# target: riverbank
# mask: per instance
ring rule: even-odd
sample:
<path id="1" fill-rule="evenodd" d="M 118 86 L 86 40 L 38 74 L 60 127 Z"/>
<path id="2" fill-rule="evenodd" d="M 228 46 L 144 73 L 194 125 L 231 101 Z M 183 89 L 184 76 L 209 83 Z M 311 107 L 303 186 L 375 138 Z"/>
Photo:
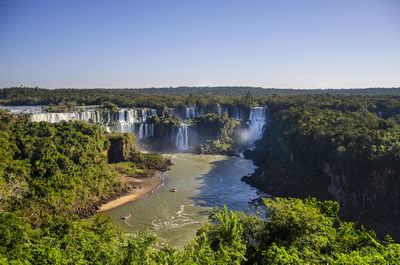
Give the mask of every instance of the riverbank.
<path id="1" fill-rule="evenodd" d="M 127 203 L 147 196 L 155 192 L 163 186 L 164 181 L 161 177 L 161 171 L 151 171 L 147 177 L 139 178 L 130 177 L 126 176 L 121 176 L 121 181 L 127 186 L 130 191 L 126 193 L 122 196 L 114 200 L 112 200 L 100 206 L 96 212 L 98 213 L 110 210 L 121 206 Z"/>

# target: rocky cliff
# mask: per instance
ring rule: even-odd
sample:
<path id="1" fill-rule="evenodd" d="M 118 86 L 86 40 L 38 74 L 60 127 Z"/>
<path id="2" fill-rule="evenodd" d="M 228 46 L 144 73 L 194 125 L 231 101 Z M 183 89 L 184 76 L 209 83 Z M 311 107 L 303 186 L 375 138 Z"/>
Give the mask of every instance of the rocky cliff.
<path id="1" fill-rule="evenodd" d="M 107 135 L 110 142 L 110 147 L 107 152 L 108 162 L 109 163 L 115 163 L 125 161 L 127 160 L 129 155 L 131 152 L 136 150 L 136 138 L 134 133 L 109 133 Z"/>
<path id="2" fill-rule="evenodd" d="M 358 156 L 346 156 L 347 161 L 339 158 L 334 150 L 320 141 L 315 136 L 299 135 L 288 137 L 289 132 L 279 119 L 274 119 L 267 130 L 262 141 L 257 142 L 257 149 L 245 153 L 247 157 L 253 159 L 258 168 L 253 175 L 242 177 L 244 181 L 270 194 L 277 196 L 285 196 L 306 198 L 310 196 L 323 200 L 331 199 L 337 201 L 341 204 L 340 216 L 347 221 L 353 221 L 363 225 L 368 229 L 374 229 L 380 237 L 390 234 L 395 240 L 400 241 L 400 227 L 398 223 L 400 219 L 400 173 L 397 166 L 398 158 L 393 155 L 385 160 L 391 161 L 379 161 L 371 160 L 367 163 Z M 349 146 L 356 143 L 350 141 Z"/>

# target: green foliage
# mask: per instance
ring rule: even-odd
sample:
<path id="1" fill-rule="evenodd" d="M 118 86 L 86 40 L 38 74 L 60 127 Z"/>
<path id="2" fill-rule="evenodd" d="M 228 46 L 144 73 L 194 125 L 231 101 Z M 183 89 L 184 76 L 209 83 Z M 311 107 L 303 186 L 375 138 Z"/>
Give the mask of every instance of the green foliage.
<path id="1" fill-rule="evenodd" d="M 380 242 L 372 231 L 368 232 L 363 229 L 356 229 L 353 223 L 342 223 L 337 216 L 332 214 L 337 210 L 338 204 L 330 201 L 322 202 L 318 202 L 314 199 L 309 200 L 275 198 L 275 200 L 267 199 L 264 201 L 269 211 L 267 214 L 269 221 L 265 223 L 260 242 L 260 250 L 263 254 L 260 263 L 267 264 L 307 263 L 316 264 L 350 264 L 362 264 L 369 262 L 376 264 L 386 264 L 390 261 L 396 263 L 400 262 L 400 252 L 398 252 L 398 244 Z M 339 221 L 339 227 L 334 223 Z M 328 215 L 323 212 L 329 212 Z"/>
<path id="2" fill-rule="evenodd" d="M 393 118 L 387 118 L 399 112 L 398 97 L 334 97 L 328 96 L 309 97 L 308 102 L 302 97 L 290 98 L 275 98 L 270 105 L 271 121 L 262 140 L 258 141 L 256 149 L 245 154 L 253 159 L 258 168 L 252 177 L 248 179 L 271 194 L 306 198 L 310 196 L 314 196 L 321 200 L 332 199 L 338 200 L 345 208 L 341 209 L 348 216 L 352 216 L 363 222 L 374 219 L 380 221 L 370 225 L 382 226 L 382 222 L 389 223 L 394 219 L 398 219 L 399 213 L 400 198 L 396 188 L 399 184 L 400 162 L 400 127 Z M 398 232 L 392 236 L 399 236 Z M 382 114 L 381 118 L 376 114 Z"/>
<path id="3" fill-rule="evenodd" d="M 200 146 L 200 152 L 206 154 L 232 154 L 234 150 L 238 147 L 238 142 L 234 134 L 235 134 L 236 130 L 240 128 L 240 121 L 230 118 L 225 111 L 222 116 L 220 116 L 214 113 L 210 113 L 206 114 L 194 119 L 194 123 L 197 127 L 200 135 L 210 135 L 218 139 L 212 140 L 206 140 L 206 142 Z"/>
<path id="4" fill-rule="evenodd" d="M 138 235 L 126 235 L 108 220 L 98 215 L 89 220 L 81 220 L 74 218 L 51 217 L 39 228 L 33 228 L 21 218 L 11 213 L 6 213 L 0 216 L 0 261 L 4 264 L 150 264 L 350 264 L 398 264 L 400 260 L 400 245 L 395 243 L 388 237 L 383 241 L 379 241 L 373 232 L 355 228 L 354 224 L 341 222 L 336 216 L 326 216 L 321 209 L 336 209 L 335 202 L 319 202 L 314 199 L 301 200 L 276 198 L 264 200 L 268 210 L 267 219 L 241 212 L 228 211 L 226 207 L 214 210 L 210 215 L 210 221 L 198 230 L 196 237 L 181 250 L 171 248 L 167 245 L 157 250 L 153 248 L 156 241 L 156 236 L 141 231 Z"/>
<path id="5" fill-rule="evenodd" d="M 128 160 L 134 164 L 136 168 L 143 169 L 148 169 L 165 170 L 169 165 L 169 161 L 160 154 L 156 153 L 143 153 L 138 151 L 134 151 L 130 153 Z"/>
<path id="6" fill-rule="evenodd" d="M 161 126 L 167 130 L 169 129 L 182 127 L 181 126 L 181 119 L 175 116 L 170 116 L 169 114 L 165 116 L 152 116 L 147 118 L 147 122 L 150 123 L 154 124 L 156 126 Z"/>
<path id="7" fill-rule="evenodd" d="M 134 164 L 132 162 L 126 161 L 128 162 L 122 162 L 111 164 L 109 165 L 120 173 L 126 175 L 133 175 L 136 173 L 141 173 L 145 170 L 137 168 L 136 168 Z"/>
<path id="8" fill-rule="evenodd" d="M 125 238 L 119 229 L 112 225 L 110 221 L 99 216 L 97 216 L 91 220 L 80 220 L 75 218 L 67 219 L 59 217 L 52 218 L 40 228 L 33 229 L 22 219 L 12 214 L 6 213 L 0 217 L 1 236 L 0 237 L 0 257 L 4 257 L 10 264 L 117 264 L 120 258 L 119 254 L 121 250 L 121 246 Z"/>
<path id="9" fill-rule="evenodd" d="M 111 111 L 111 112 L 115 113 L 119 110 L 118 109 L 117 105 L 113 103 L 110 101 L 105 101 L 100 107 L 105 110 Z"/>
<path id="10" fill-rule="evenodd" d="M 15 211 L 22 215 L 27 216 L 33 221 L 39 222 L 45 216 L 55 214 L 66 215 L 72 213 L 78 213 L 86 204 L 97 200 L 104 194 L 115 192 L 122 186 L 114 173 L 109 169 L 104 153 L 108 147 L 109 143 L 101 128 L 81 122 L 63 122 L 56 124 L 52 124 L 44 122 L 36 123 L 21 118 L 17 120 L 2 121 L 0 127 L 6 129 L 0 132 L 1 137 L 0 156 L 0 182 L 1 186 L 0 197 L 0 211 Z"/>
<path id="11" fill-rule="evenodd" d="M 66 101 L 61 101 L 56 105 L 52 103 L 47 107 L 43 107 L 44 110 L 48 112 L 71 112 L 76 111 L 78 106 L 77 105 L 76 101 L 70 101 L 64 102 Z"/>

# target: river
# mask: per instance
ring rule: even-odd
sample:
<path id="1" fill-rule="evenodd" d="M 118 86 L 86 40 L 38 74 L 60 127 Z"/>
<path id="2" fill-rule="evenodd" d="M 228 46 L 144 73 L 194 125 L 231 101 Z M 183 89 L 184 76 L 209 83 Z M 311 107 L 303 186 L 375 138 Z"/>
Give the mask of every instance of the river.
<path id="1" fill-rule="evenodd" d="M 112 217 L 113 222 L 119 225 L 130 234 L 135 234 L 145 229 L 158 236 L 159 245 L 167 243 L 171 246 L 181 247 L 194 238 L 198 228 L 208 220 L 208 213 L 213 207 L 226 205 L 230 210 L 244 210 L 249 207 L 248 199 L 256 197 L 257 190 L 240 181 L 241 177 L 254 171 L 255 167 L 251 161 L 240 157 L 232 157 L 217 155 L 199 155 L 186 153 L 171 154 L 173 164 L 170 170 L 161 175 L 165 180 L 165 184 L 162 189 L 150 196 L 126 204 L 120 207 L 101 213 L 102 215 Z M 120 218 L 129 212 L 133 216 L 125 221 Z M 176 188 L 178 192 L 170 192 L 171 188 Z"/>

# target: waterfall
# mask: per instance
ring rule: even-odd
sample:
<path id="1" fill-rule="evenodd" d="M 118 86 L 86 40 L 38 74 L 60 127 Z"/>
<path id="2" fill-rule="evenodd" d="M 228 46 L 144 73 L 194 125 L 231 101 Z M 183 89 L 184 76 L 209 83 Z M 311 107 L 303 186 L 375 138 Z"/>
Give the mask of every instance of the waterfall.
<path id="1" fill-rule="evenodd" d="M 35 113 L 30 116 L 31 120 L 37 122 L 44 121 L 54 123 L 62 121 L 80 120 L 101 125 L 106 131 L 113 132 L 121 132 L 125 133 L 136 132 L 138 140 L 154 137 L 155 131 L 155 125 L 149 121 L 148 117 L 157 115 L 157 110 L 149 108 L 119 109 L 115 114 L 109 111 L 90 109 L 84 109 L 82 108 L 77 111 L 66 113 Z M 266 122 L 266 109 L 261 107 L 251 108 L 248 120 L 244 116 L 244 112 L 240 107 L 236 107 L 228 111 L 227 107 L 219 106 L 216 110 L 219 116 L 226 112 L 230 113 L 234 119 L 241 120 L 246 119 L 247 127 L 242 129 L 242 138 L 244 142 L 252 143 L 256 140 L 261 138 L 263 133 Z M 173 131 L 171 135 L 171 140 L 178 150 L 184 151 L 189 149 L 188 138 L 188 125 L 183 123 L 178 130 Z M 200 112 L 197 107 L 187 107 L 184 113 L 178 113 L 172 107 L 166 110 L 173 115 L 183 115 L 183 118 L 196 118 Z M 162 128 L 157 128 L 157 136 L 163 136 L 165 133 Z"/>
<path id="2" fill-rule="evenodd" d="M 173 108 L 167 108 L 166 111 L 166 113 L 168 113 L 172 116 L 176 116 L 176 110 Z"/>
<path id="3" fill-rule="evenodd" d="M 136 139 L 143 139 L 143 133 L 144 127 L 144 123 L 141 123 L 139 127 L 138 138 Z"/>
<path id="4" fill-rule="evenodd" d="M 249 121 L 248 136 L 250 143 L 252 143 L 257 140 L 261 138 L 265 127 L 266 121 L 266 109 L 261 107 L 256 107 L 251 109 L 248 121 Z"/>
<path id="5" fill-rule="evenodd" d="M 196 118 L 197 116 L 197 107 L 186 107 L 186 118 Z"/>
<path id="6" fill-rule="evenodd" d="M 182 125 L 178 130 L 176 137 L 176 141 L 175 142 L 176 146 L 179 151 L 184 151 L 189 149 L 188 140 L 188 127 L 186 124 L 182 124 Z"/>
<path id="7" fill-rule="evenodd" d="M 241 119 L 240 110 L 239 108 L 235 107 L 233 110 L 233 118 L 237 120 Z"/>
<path id="8" fill-rule="evenodd" d="M 144 125 L 144 133 L 143 138 L 145 138 L 143 139 L 148 138 L 148 125 L 146 122 Z"/>
<path id="9" fill-rule="evenodd" d="M 156 116 L 157 114 L 157 109 L 151 109 L 150 112 L 150 116 Z"/>
<path id="10" fill-rule="evenodd" d="M 128 133 L 135 132 L 135 128 L 139 123 L 138 139 L 143 139 L 154 136 L 154 124 L 149 124 L 147 121 L 147 117 L 157 115 L 157 110 L 144 108 L 145 109 L 119 109 L 118 112 L 113 115 L 109 111 L 95 110 L 80 110 L 75 112 L 65 113 L 37 113 L 31 115 L 30 120 L 36 122 L 44 121 L 48 122 L 55 123 L 65 120 L 65 121 L 80 120 L 87 122 L 102 124 L 105 129 L 110 132 L 119 132 Z"/>
<path id="11" fill-rule="evenodd" d="M 116 124 L 112 130 L 112 131 L 117 132 L 130 133 L 135 131 L 135 123 L 137 123 L 137 114 L 136 110 L 130 109 L 120 109 L 118 112 L 118 120 L 117 118 L 118 123 Z"/>
<path id="12" fill-rule="evenodd" d="M 93 110 L 87 110 L 85 111 L 80 111 L 64 113 L 42 113 L 32 114 L 30 117 L 31 121 L 38 122 L 44 121 L 52 123 L 55 123 L 63 121 L 81 120 L 82 121 L 94 123 L 99 123 L 106 124 L 110 117 L 110 112 L 104 112 L 100 113 L 99 111 Z"/>
<path id="13" fill-rule="evenodd" d="M 125 115 L 125 110 L 119 110 L 118 113 L 118 121 L 121 121 L 119 122 L 124 121 L 126 120 Z"/>
<path id="14" fill-rule="evenodd" d="M 221 115 L 225 112 L 228 112 L 228 108 L 227 107 L 223 108 L 222 106 L 218 106 L 217 110 L 217 114 L 220 116 L 223 116 Z"/>
<path id="15" fill-rule="evenodd" d="M 139 123 L 139 119 L 141 116 L 142 120 L 139 131 L 139 139 L 154 136 L 154 124 L 147 125 L 146 121 L 148 116 L 157 114 L 157 109 L 141 109 L 139 113 L 137 109 L 119 109 L 115 115 L 111 115 L 111 111 L 93 110 L 79 110 L 75 112 L 63 113 L 37 113 L 30 116 L 31 121 L 37 122 L 44 121 L 54 123 L 59 122 L 63 120 L 67 121 L 78 120 L 94 123 L 100 123 L 107 131 L 114 132 L 135 132 L 135 126 Z"/>
<path id="16" fill-rule="evenodd" d="M 219 105 L 217 111 L 219 116 L 223 115 L 222 114 L 222 107 L 220 106 Z"/>

